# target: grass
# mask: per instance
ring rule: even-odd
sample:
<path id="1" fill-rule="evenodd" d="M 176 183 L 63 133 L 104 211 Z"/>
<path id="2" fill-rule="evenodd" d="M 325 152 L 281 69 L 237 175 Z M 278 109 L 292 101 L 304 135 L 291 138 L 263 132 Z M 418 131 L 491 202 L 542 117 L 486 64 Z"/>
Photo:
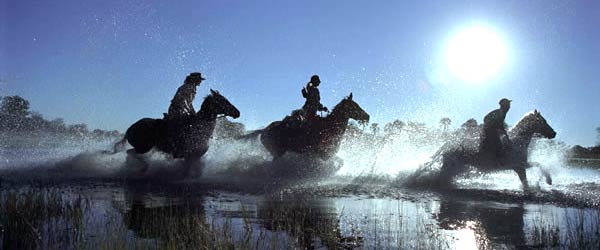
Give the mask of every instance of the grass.
<path id="1" fill-rule="evenodd" d="M 565 209 L 562 213 L 546 212 L 551 214 L 541 215 L 545 211 L 537 211 L 537 215 L 531 221 L 533 225 L 528 236 L 528 240 L 530 245 L 537 248 L 552 249 L 600 249 L 600 211 L 592 209 Z M 564 223 L 557 223 L 561 221 Z"/>
<path id="2" fill-rule="evenodd" d="M 24 188 L 26 189 L 0 191 L 0 237 L 2 241 L 1 250 L 19 249 L 23 250 L 34 249 L 190 249 L 279 249 L 277 235 L 272 237 L 263 232 L 256 237 L 252 234 L 254 229 L 249 220 L 244 220 L 243 228 L 234 228 L 230 218 L 223 221 L 212 219 L 207 220 L 202 207 L 192 203 L 180 205 L 151 208 L 133 205 L 121 213 L 106 210 L 98 211 L 97 205 L 91 200 L 57 188 Z M 239 232 L 243 232 L 238 238 Z"/>
<path id="3" fill-rule="evenodd" d="M 517 217 L 522 217 L 525 222 L 522 227 L 523 245 L 515 245 L 490 233 L 490 221 L 505 223 L 508 217 L 499 209 L 484 216 L 477 214 L 489 211 L 487 207 L 468 203 L 464 209 L 448 215 L 457 224 L 455 229 L 442 228 L 440 214 L 436 207 L 437 202 L 385 201 L 398 206 L 367 206 L 358 212 L 335 206 L 328 202 L 299 197 L 292 200 L 269 199 L 248 207 L 239 201 L 225 201 L 215 198 L 219 203 L 240 204 L 238 208 L 219 210 L 221 214 L 206 210 L 206 200 L 195 191 L 186 189 L 150 197 L 137 197 L 139 193 L 128 194 L 112 194 L 118 198 L 102 200 L 77 188 L 39 187 L 11 188 L 0 191 L 0 237 L 2 250 L 19 249 L 197 249 L 318 249 L 454 249 L 457 242 L 462 241 L 482 249 L 493 249 L 500 247 L 566 249 L 600 249 L 600 211 L 589 209 L 547 209 L 542 206 L 534 216 L 522 216 L 523 212 L 517 212 Z M 173 200 L 153 201 L 165 196 L 176 196 Z M 363 182 L 382 181 L 377 179 L 363 178 Z M 466 238 L 459 232 L 466 232 L 475 238 Z M 379 204 L 375 201 L 363 204 Z M 227 215 L 227 210 L 236 214 Z"/>

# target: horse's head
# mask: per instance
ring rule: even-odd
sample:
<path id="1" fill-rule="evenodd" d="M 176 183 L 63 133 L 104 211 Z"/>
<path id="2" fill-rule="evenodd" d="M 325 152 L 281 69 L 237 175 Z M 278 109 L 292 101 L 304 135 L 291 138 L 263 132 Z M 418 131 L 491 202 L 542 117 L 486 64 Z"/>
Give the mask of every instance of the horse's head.
<path id="1" fill-rule="evenodd" d="M 345 116 L 358 121 L 361 122 L 368 122 L 370 117 L 368 113 L 367 113 L 354 101 L 353 100 L 352 93 L 350 93 L 350 95 L 342 100 L 339 104 L 335 107 L 333 112 L 338 111 L 344 115 Z"/>
<path id="2" fill-rule="evenodd" d="M 211 94 L 207 96 L 202 104 L 201 110 L 198 112 L 209 112 L 214 115 L 222 115 L 229 116 L 235 119 L 240 116 L 240 111 L 233 105 L 223 96 L 217 91 L 211 90 Z"/>
<path id="3" fill-rule="evenodd" d="M 524 118 L 532 132 L 535 133 L 539 134 L 547 138 L 551 139 L 555 137 L 556 133 L 553 129 L 547 122 L 540 112 L 536 109 Z"/>

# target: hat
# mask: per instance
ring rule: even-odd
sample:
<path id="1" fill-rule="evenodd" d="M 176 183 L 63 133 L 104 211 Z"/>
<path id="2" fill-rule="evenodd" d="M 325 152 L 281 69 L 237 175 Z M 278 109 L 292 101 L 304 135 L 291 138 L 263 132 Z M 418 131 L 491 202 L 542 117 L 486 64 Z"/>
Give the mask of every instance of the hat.
<path id="1" fill-rule="evenodd" d="M 313 75 L 310 80 L 310 82 L 315 83 L 319 83 L 321 82 L 319 76 L 317 75 Z"/>
<path id="2" fill-rule="evenodd" d="M 192 72 L 194 73 L 190 73 L 189 77 L 198 78 L 201 80 L 206 80 L 206 79 L 202 77 L 201 73 L 197 72 Z"/>
<path id="3" fill-rule="evenodd" d="M 499 102 L 500 105 L 509 104 L 511 104 L 509 103 L 513 101 L 506 98 L 502 98 Z"/>

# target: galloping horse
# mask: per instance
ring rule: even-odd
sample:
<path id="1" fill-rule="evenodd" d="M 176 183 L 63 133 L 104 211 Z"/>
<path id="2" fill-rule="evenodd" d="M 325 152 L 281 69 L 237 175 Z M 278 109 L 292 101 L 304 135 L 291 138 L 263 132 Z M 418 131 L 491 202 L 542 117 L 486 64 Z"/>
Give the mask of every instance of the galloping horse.
<path id="1" fill-rule="evenodd" d="M 217 116 L 222 115 L 238 118 L 240 114 L 239 110 L 234 106 L 223 96 L 218 92 L 211 89 L 211 94 L 205 97 L 200 110 L 187 121 L 171 121 L 163 119 L 142 118 L 128 128 L 124 138 L 113 147 L 115 152 L 127 142 L 134 147 L 126 152 L 143 162 L 145 161 L 139 155 L 146 153 L 155 147 L 161 151 L 169 154 L 175 158 L 183 158 L 187 161 L 195 161 L 204 155 L 208 149 L 208 142 L 215 128 Z"/>
<path id="2" fill-rule="evenodd" d="M 352 92 L 350 95 L 337 104 L 329 115 L 323 118 L 318 117 L 316 120 L 303 122 L 300 126 L 291 126 L 286 120 L 273 122 L 264 129 L 253 133 L 253 135 L 261 135 L 260 139 L 262 143 L 275 159 L 280 157 L 288 151 L 313 154 L 323 159 L 328 159 L 336 154 L 350 118 L 363 122 L 368 122 L 369 116 L 357 103 L 352 100 Z"/>
<path id="3" fill-rule="evenodd" d="M 528 161 L 528 148 L 534 134 L 539 134 L 546 138 L 551 139 L 555 137 L 556 133 L 536 109 L 523 117 L 508 133 L 510 144 L 504 140 L 506 151 L 501 158 L 485 152 L 480 152 L 478 148 L 479 142 L 478 138 L 469 138 L 465 139 L 459 143 L 447 143 L 432 157 L 432 161 L 425 164 L 424 168 L 430 168 L 432 164 L 441 162 L 442 166 L 437 181 L 444 185 L 450 183 L 455 176 L 467 170 L 465 166 L 469 165 L 486 172 L 511 169 L 516 172 L 522 184 L 524 190 L 529 189 L 526 174 L 526 169 L 532 166 Z M 545 175 L 547 184 L 552 184 L 551 176 L 542 169 L 542 173 Z"/>

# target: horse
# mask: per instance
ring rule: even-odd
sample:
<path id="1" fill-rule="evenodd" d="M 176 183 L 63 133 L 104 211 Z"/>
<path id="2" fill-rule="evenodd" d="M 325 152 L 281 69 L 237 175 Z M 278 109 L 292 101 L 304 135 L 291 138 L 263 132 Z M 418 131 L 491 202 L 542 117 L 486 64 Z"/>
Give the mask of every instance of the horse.
<path id="1" fill-rule="evenodd" d="M 288 151 L 300 153 L 308 153 L 316 156 L 324 160 L 327 160 L 336 154 L 341 143 L 342 137 L 346 130 L 349 119 L 354 119 L 363 122 L 368 122 L 369 116 L 353 99 L 351 92 L 350 95 L 346 97 L 336 105 L 328 116 L 324 117 L 318 117 L 314 120 L 298 122 L 290 121 L 297 118 L 295 115 L 289 116 L 283 120 L 273 122 L 264 129 L 257 131 L 248 136 L 256 136 L 260 135 L 260 140 L 263 145 L 272 156 L 274 160 L 281 157 Z"/>
<path id="2" fill-rule="evenodd" d="M 432 160 L 424 165 L 417 173 L 421 173 L 425 170 L 430 169 L 432 165 L 441 162 L 441 168 L 438 176 L 435 180 L 435 184 L 446 185 L 450 183 L 455 176 L 467 170 L 466 166 L 472 166 L 484 172 L 488 172 L 504 170 L 514 170 L 517 174 L 522 184 L 524 191 L 529 189 L 526 173 L 526 169 L 535 166 L 539 166 L 548 184 L 552 184 L 551 176 L 537 164 L 528 162 L 528 148 L 534 134 L 538 134 L 546 138 L 551 139 L 555 137 L 556 133 L 553 129 L 547 122 L 540 112 L 535 110 L 526 114 L 508 133 L 509 140 L 502 139 L 505 151 L 500 158 L 491 153 L 479 151 L 479 139 L 475 137 L 471 138 L 465 138 L 459 142 L 449 142 L 444 145 L 432 156 Z M 419 175 L 410 177 L 416 179 Z"/>
<path id="3" fill-rule="evenodd" d="M 209 147 L 208 142 L 215 128 L 217 117 L 221 115 L 229 116 L 235 119 L 240 116 L 240 111 L 218 92 L 211 89 L 211 94 L 207 95 L 202 103 L 201 108 L 197 113 L 186 120 L 176 120 L 162 119 L 142 118 L 130 126 L 127 130 L 123 139 L 114 145 L 114 153 L 119 152 L 123 147 L 127 141 L 134 148 L 127 150 L 128 155 L 132 156 L 144 163 L 144 172 L 148 166 L 141 156 L 154 148 L 169 154 L 174 158 L 183 158 L 186 163 L 188 170 L 190 164 L 203 156 L 207 151 Z"/>

